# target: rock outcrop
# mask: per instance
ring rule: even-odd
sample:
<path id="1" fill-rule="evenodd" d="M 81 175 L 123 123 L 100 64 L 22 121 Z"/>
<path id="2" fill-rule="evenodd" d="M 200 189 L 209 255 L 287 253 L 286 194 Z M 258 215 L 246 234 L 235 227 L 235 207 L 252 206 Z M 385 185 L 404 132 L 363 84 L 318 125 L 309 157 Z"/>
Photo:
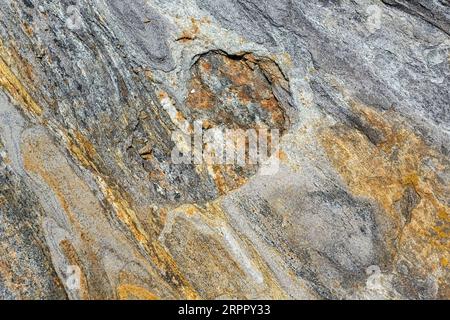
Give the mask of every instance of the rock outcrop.
<path id="1" fill-rule="evenodd" d="M 450 68 L 450 4 L 448 0 L 316 0 L 312 1 L 270 0 L 85 0 L 68 1 L 5 0 L 0 3 L 0 299 L 348 299 L 450 299 Z M 241 155 L 245 163 L 217 161 L 226 129 L 233 132 L 232 142 L 241 141 L 247 149 Z M 259 148 L 267 142 L 267 160 L 252 162 L 252 141 Z M 194 141 L 199 129 L 206 140 Z M 256 142 L 254 134 L 263 132 L 262 139 Z M 197 151 L 209 150 L 210 159 Z"/>

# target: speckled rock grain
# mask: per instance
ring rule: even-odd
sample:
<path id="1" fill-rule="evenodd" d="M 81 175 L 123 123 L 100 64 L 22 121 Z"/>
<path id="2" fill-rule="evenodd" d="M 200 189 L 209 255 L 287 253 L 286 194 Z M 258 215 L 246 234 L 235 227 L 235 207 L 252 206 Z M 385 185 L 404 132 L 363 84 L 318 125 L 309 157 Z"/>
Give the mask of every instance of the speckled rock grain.
<path id="1" fill-rule="evenodd" d="M 0 9 L 0 299 L 352 299 L 450 299 L 450 157 L 450 9 L 448 0 L 317 0 L 311 1 L 271 0 L 83 0 L 71 1 L 3 0 Z M 206 119 L 209 125 L 242 129 L 267 128 L 281 131 L 279 150 L 270 154 L 281 162 L 278 172 L 264 176 L 257 165 L 174 164 L 171 160 L 174 130 L 197 119 Z M 68 281 L 74 265 L 80 272 L 76 288 Z"/>

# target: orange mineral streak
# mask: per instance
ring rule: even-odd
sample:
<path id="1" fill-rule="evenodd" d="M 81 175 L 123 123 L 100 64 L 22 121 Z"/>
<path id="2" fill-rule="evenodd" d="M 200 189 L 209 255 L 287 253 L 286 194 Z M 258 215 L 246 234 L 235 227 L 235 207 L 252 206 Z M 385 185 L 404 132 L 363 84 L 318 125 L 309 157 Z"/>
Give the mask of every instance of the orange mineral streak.
<path id="1" fill-rule="evenodd" d="M 62 155 L 57 149 L 49 137 L 41 134 L 26 140 L 23 145 L 23 159 L 25 169 L 40 176 L 52 190 L 74 226 L 83 234 L 83 229 L 78 220 L 76 212 L 84 212 L 93 216 L 100 214 L 103 210 L 97 199 L 92 193 L 87 185 L 76 175 L 67 162 L 62 161 Z M 114 186 L 108 185 L 98 172 L 96 178 L 99 186 L 106 199 L 112 206 L 118 218 L 129 230 L 142 249 L 146 252 L 153 263 L 163 274 L 170 275 L 166 277 L 184 298 L 192 299 L 196 297 L 195 291 L 178 270 L 176 263 L 160 244 L 150 240 L 140 224 L 134 211 L 128 202 Z M 84 165 L 92 165 L 86 152 L 90 152 L 91 156 L 97 154 L 88 140 L 79 133 L 75 133 L 73 137 L 77 137 L 70 150 L 73 154 Z M 87 243 L 90 240 L 86 238 Z"/>
<path id="2" fill-rule="evenodd" d="M 200 30 L 199 23 L 205 22 L 202 20 L 197 20 L 193 18 L 191 18 L 191 26 L 187 29 L 182 31 L 181 35 L 177 38 L 177 41 L 186 42 L 194 40 L 199 36 Z"/>
<path id="3" fill-rule="evenodd" d="M 273 96 L 269 98 L 261 100 L 261 106 L 265 109 L 272 115 L 272 119 L 273 121 L 281 126 L 285 123 L 285 116 L 283 111 L 279 106 L 278 102 Z"/>
<path id="4" fill-rule="evenodd" d="M 95 168 L 93 160 L 99 157 L 92 143 L 79 131 L 75 130 L 73 134 L 73 139 L 69 139 L 69 148 L 73 155 L 74 154 L 79 161 L 82 162 L 85 167 L 90 167 Z"/>
<path id="5" fill-rule="evenodd" d="M 149 255 L 152 261 L 157 267 L 161 271 L 165 274 L 170 274 L 169 280 L 180 290 L 182 295 L 188 299 L 197 299 L 197 294 L 178 269 L 177 264 L 166 250 L 158 242 L 150 240 L 140 224 L 135 211 L 132 209 L 127 200 L 122 197 L 118 191 L 113 188 L 107 186 L 103 186 L 102 189 L 107 199 L 113 206 L 119 219 L 127 226 L 141 246 Z"/>
<path id="6" fill-rule="evenodd" d="M 179 271 L 175 261 L 159 243 L 150 240 L 147 234 L 141 225 L 134 210 L 125 198 L 114 186 L 107 184 L 105 180 L 100 175 L 97 171 L 96 176 L 98 184 L 108 203 L 110 203 L 114 209 L 119 220 L 125 224 L 141 247 L 147 252 L 152 261 L 160 271 L 168 275 L 167 279 L 175 285 L 182 296 L 188 299 L 195 299 L 199 296 Z M 94 148 L 81 133 L 74 134 L 75 140 L 70 149 L 72 153 L 81 163 L 89 168 L 96 168 L 88 158 L 95 157 L 97 153 Z M 51 175 L 47 175 L 49 182 L 52 184 Z M 65 204 L 63 195 L 60 199 L 63 204 Z M 60 193 L 54 192 L 58 195 Z M 80 188 L 74 188 L 77 190 Z"/>
<path id="7" fill-rule="evenodd" d="M 248 179 L 244 176 L 239 175 L 234 169 L 233 171 L 233 166 L 229 165 L 212 165 L 213 174 L 213 178 L 220 195 L 223 195 L 234 189 L 238 188 L 246 183 Z"/>
<path id="8" fill-rule="evenodd" d="M 213 94 L 201 81 L 198 77 L 191 78 L 191 81 L 188 90 L 189 90 L 189 94 L 186 102 L 189 107 L 195 109 L 209 109 L 213 108 L 216 102 Z"/>
<path id="9" fill-rule="evenodd" d="M 4 88 L 15 101 L 21 106 L 36 116 L 42 116 L 42 109 L 31 96 L 23 83 L 27 83 L 31 87 L 30 83 L 34 82 L 34 77 L 32 73 L 32 68 L 25 60 L 21 58 L 15 50 L 11 50 L 4 47 L 2 42 L 0 39 L 0 87 Z M 16 69 L 16 73 L 11 70 Z"/>
<path id="10" fill-rule="evenodd" d="M 449 214 L 450 210 L 443 200 L 448 198 L 450 187 L 440 182 L 437 172 L 450 170 L 448 160 L 441 154 L 427 145 L 421 138 L 398 120 L 395 114 L 381 114 L 363 105 L 352 103 L 354 112 L 373 128 L 382 133 L 383 137 L 380 142 L 375 145 L 361 132 L 345 125 L 338 125 L 324 129 L 321 133 L 320 140 L 329 159 L 354 195 L 375 200 L 384 210 L 388 218 L 397 226 L 395 251 L 398 251 L 398 256 L 402 256 L 423 264 L 425 269 L 432 270 L 442 266 L 442 261 L 448 261 L 450 249 L 449 243 L 450 227 Z M 407 188 L 412 186 L 421 199 L 411 212 L 411 223 L 405 222 L 395 204 L 403 198 Z M 430 167 L 436 168 L 431 171 Z"/>
<path id="11" fill-rule="evenodd" d="M 115 210 L 117 216 L 130 230 L 138 242 L 144 245 L 148 242 L 146 235 L 139 223 L 135 213 L 131 208 L 127 201 L 121 196 L 119 191 L 115 188 L 107 184 L 105 179 L 101 175 L 94 161 L 98 159 L 98 155 L 94 147 L 84 135 L 80 131 L 75 131 L 72 135 L 72 139 L 69 139 L 68 147 L 72 155 L 87 169 L 91 169 L 96 176 L 99 185 L 105 197 Z"/>
<path id="12" fill-rule="evenodd" d="M 289 85 L 275 63 L 267 59 L 259 59 L 251 54 L 246 54 L 241 57 L 231 58 L 223 54 L 217 53 L 215 58 L 218 63 L 216 71 L 206 57 L 201 57 L 198 62 L 198 68 L 194 72 L 189 84 L 188 89 L 187 105 L 191 108 L 196 109 L 207 109 L 220 108 L 217 98 L 208 86 L 204 79 L 210 77 L 217 77 L 225 80 L 229 83 L 224 92 L 231 92 L 243 106 L 255 103 L 268 112 L 277 127 L 284 127 L 286 120 L 285 111 L 280 105 L 272 91 L 271 85 L 279 85 L 288 89 Z M 226 102 L 231 103 L 231 94 Z M 266 80 L 269 79 L 271 83 Z"/>
<path id="13" fill-rule="evenodd" d="M 284 151 L 280 149 L 281 150 L 279 150 L 277 155 L 279 160 L 281 160 L 283 162 L 287 162 L 289 160 L 288 155 Z"/>
<path id="14" fill-rule="evenodd" d="M 230 79 L 234 86 L 243 86 L 248 84 L 252 84 L 255 80 L 252 71 L 248 66 L 243 60 L 238 60 L 228 59 L 223 56 L 221 65 L 219 68 L 219 73 L 221 73 L 223 77 Z"/>
<path id="15" fill-rule="evenodd" d="M 71 194 L 66 190 L 78 190 L 87 191 L 87 187 L 83 184 L 81 185 L 76 177 L 72 172 L 68 170 L 68 166 L 63 163 L 53 160 L 52 155 L 57 154 L 57 150 L 52 143 L 49 137 L 44 135 L 26 139 L 22 145 L 23 162 L 25 170 L 36 174 L 42 178 L 48 186 L 52 189 L 62 208 L 66 213 L 73 224 L 77 226 L 77 219 L 73 212 L 72 203 L 78 203 L 79 206 L 83 206 L 86 204 L 79 200 L 75 194 Z M 64 175 L 68 179 L 61 179 Z"/>
<path id="16" fill-rule="evenodd" d="M 188 87 L 188 95 L 185 103 L 195 117 L 203 113 L 204 118 L 208 119 L 209 124 L 204 128 L 219 123 L 229 128 L 245 130 L 250 129 L 275 128 L 282 134 L 285 128 L 287 119 L 284 109 L 275 96 L 272 90 L 272 85 L 285 86 L 288 91 L 289 86 L 275 63 L 267 58 L 258 58 L 251 54 L 230 56 L 222 52 L 211 52 L 200 57 L 192 69 L 191 77 Z M 245 136 L 245 131 L 237 135 L 244 137 L 246 145 L 246 163 L 244 172 L 231 165 L 212 165 L 207 168 L 209 174 L 214 180 L 218 193 L 222 195 L 244 184 L 247 180 L 250 173 L 256 171 L 257 165 L 250 164 L 248 160 L 248 140 Z M 251 113 L 253 108 L 259 108 L 262 115 L 262 123 L 257 121 L 242 124 L 239 116 L 241 112 L 245 115 Z M 270 147 L 271 142 L 269 137 L 268 142 Z M 242 145 L 236 141 L 235 145 Z M 211 85 L 220 83 L 220 85 Z"/>
<path id="17" fill-rule="evenodd" d="M 29 37 L 33 36 L 34 32 L 32 26 L 26 22 L 22 24 L 22 28 Z"/>
<path id="18" fill-rule="evenodd" d="M 136 285 L 128 284 L 122 284 L 117 287 L 117 293 L 118 299 L 123 300 L 159 300 L 159 297 L 152 293 L 146 289 Z"/>

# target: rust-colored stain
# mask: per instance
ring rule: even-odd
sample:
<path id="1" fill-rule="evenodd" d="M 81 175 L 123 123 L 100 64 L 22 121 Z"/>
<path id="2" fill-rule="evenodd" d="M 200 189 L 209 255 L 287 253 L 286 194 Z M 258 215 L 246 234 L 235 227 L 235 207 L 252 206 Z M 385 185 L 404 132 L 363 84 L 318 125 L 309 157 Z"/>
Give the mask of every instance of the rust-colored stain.
<path id="1" fill-rule="evenodd" d="M 277 153 L 279 160 L 281 160 L 283 162 L 287 161 L 289 159 L 287 153 L 280 149 L 278 152 L 278 155 Z"/>
<path id="2" fill-rule="evenodd" d="M 393 251 L 400 251 L 399 255 L 406 254 L 420 256 L 420 259 L 410 257 L 412 261 L 423 263 L 425 269 L 433 270 L 441 266 L 442 261 L 448 261 L 450 250 L 450 221 L 449 217 L 450 209 L 441 199 L 447 199 L 450 192 L 450 186 L 441 183 L 437 175 L 439 171 L 446 171 L 450 170 L 448 161 L 438 152 L 427 145 L 422 139 L 396 119 L 395 115 L 381 114 L 367 107 L 357 103 L 352 103 L 353 110 L 372 128 L 377 130 L 381 136 L 376 145 L 362 132 L 344 125 L 338 125 L 323 130 L 320 136 L 320 140 L 331 162 L 354 195 L 374 199 L 384 210 L 389 218 L 397 227 L 393 235 L 395 241 Z M 418 196 L 416 201 L 409 209 L 410 221 L 406 221 L 399 209 L 398 204 L 404 198 L 408 188 L 412 188 Z M 429 170 L 430 163 L 435 169 Z"/>
<path id="3" fill-rule="evenodd" d="M 84 182 L 74 172 L 66 161 L 62 161 L 62 156 L 49 137 L 42 135 L 38 135 L 34 137 L 28 137 L 22 148 L 25 169 L 40 176 L 53 191 L 64 210 L 74 226 L 82 233 L 83 229 L 77 217 L 77 212 L 83 212 L 92 216 L 103 216 L 103 208 Z M 167 278 L 183 297 L 191 299 L 196 297 L 195 291 L 178 270 L 176 263 L 160 244 L 151 241 L 140 223 L 134 210 L 127 199 L 113 186 L 108 184 L 99 172 L 94 172 L 99 186 L 107 201 L 114 209 L 116 216 L 129 230 L 137 242 L 147 253 L 151 260 L 158 269 L 166 274 Z M 88 152 L 92 156 L 96 154 L 93 147 L 81 133 L 75 133 L 76 141 L 69 150 L 76 158 L 80 159 L 81 163 L 89 168 L 93 165 L 89 159 Z"/>
<path id="4" fill-rule="evenodd" d="M 188 88 L 189 94 L 187 100 L 187 105 L 193 108 L 202 109 L 210 109 L 214 107 L 216 103 L 215 98 L 213 94 L 210 89 L 203 84 L 199 77 L 192 78 Z"/>
<path id="5" fill-rule="evenodd" d="M 277 129 L 279 134 L 283 134 L 291 124 L 286 110 L 288 106 L 286 101 L 280 102 L 274 92 L 274 87 L 279 87 L 289 92 L 289 85 L 281 71 L 274 61 L 264 57 L 258 57 L 252 54 L 229 55 L 220 51 L 211 51 L 199 57 L 191 69 L 191 77 L 187 87 L 187 95 L 183 112 L 183 118 L 191 122 L 199 119 L 203 120 L 204 129 L 219 127 L 236 131 L 233 143 L 237 146 L 241 146 L 240 138 L 244 139 L 245 147 L 245 165 L 242 169 L 232 165 L 215 164 L 207 169 L 209 173 L 215 183 L 218 193 L 222 195 L 244 184 L 250 176 L 256 172 L 257 164 L 249 162 L 249 141 L 246 130 L 253 130 L 260 135 L 264 132 L 259 129 L 265 129 L 269 152 L 269 156 L 276 150 L 272 147 L 271 130 Z M 236 132 L 241 129 L 241 133 Z"/>
<path id="6" fill-rule="evenodd" d="M 199 299 L 199 295 L 189 282 L 185 278 L 183 274 L 180 271 L 174 259 L 160 243 L 154 240 L 151 245 L 151 250 L 154 254 L 152 255 L 153 261 L 158 267 L 161 270 L 165 273 L 167 279 L 169 279 L 180 291 L 180 292 L 186 299 L 193 300 Z"/>
<path id="7" fill-rule="evenodd" d="M 118 218 L 130 231 L 133 236 L 140 245 L 149 255 L 152 260 L 159 269 L 172 275 L 170 279 L 176 287 L 180 288 L 181 293 L 187 298 L 192 299 L 196 298 L 196 293 L 186 281 L 178 270 L 176 264 L 163 247 L 156 243 L 152 243 L 149 238 L 147 233 L 143 228 L 139 220 L 135 211 L 132 207 L 129 202 L 117 188 L 107 183 L 105 179 L 101 174 L 94 163 L 91 159 L 97 156 L 95 149 L 88 139 L 79 132 L 75 132 L 72 139 L 69 139 L 69 151 L 87 168 L 93 170 L 100 188 L 107 201 L 113 208 Z M 153 225 L 149 225 L 149 227 L 158 229 L 158 226 Z M 150 230 L 154 233 L 160 230 Z M 166 93 L 160 93 L 165 97 Z"/>
<path id="8" fill-rule="evenodd" d="M 182 31 L 181 35 L 175 40 L 177 41 L 186 42 L 191 41 L 196 39 L 200 32 L 200 29 L 199 24 L 205 22 L 205 20 L 196 20 L 195 18 L 191 18 L 191 26 L 187 29 Z"/>
<path id="9" fill-rule="evenodd" d="M 230 125 L 245 128 L 256 127 L 256 120 L 251 113 L 256 113 L 261 121 L 265 123 L 269 128 L 276 128 L 284 130 L 286 125 L 286 120 L 285 110 L 274 95 L 272 86 L 276 85 L 289 86 L 276 65 L 267 59 L 259 59 L 251 54 L 230 57 L 222 53 L 208 53 L 198 59 L 192 70 L 191 79 L 189 83 L 186 104 L 191 110 L 206 110 L 205 118 L 219 123 L 219 119 L 215 119 L 214 114 L 219 115 Z"/>
<path id="10" fill-rule="evenodd" d="M 118 299 L 123 300 L 159 300 L 158 296 L 157 296 L 151 292 L 146 289 L 136 285 L 130 284 L 122 284 L 117 287 L 117 293 Z"/>
<path id="11" fill-rule="evenodd" d="M 50 155 L 54 155 L 58 152 L 49 137 L 39 135 L 32 139 L 30 138 L 26 139 L 22 145 L 23 162 L 25 170 L 39 175 L 53 191 L 63 209 L 73 224 L 76 224 L 76 218 L 73 213 L 70 201 L 67 197 L 67 190 L 78 188 L 80 187 L 77 182 L 70 179 L 66 171 L 66 168 L 63 163 L 59 163 L 57 167 L 52 167 L 48 170 L 47 165 L 53 166 L 50 159 L 54 159 Z M 59 178 L 66 175 L 68 179 L 63 181 Z M 52 170 L 52 174 L 48 173 Z"/>
<path id="12" fill-rule="evenodd" d="M 3 46 L 1 39 L 0 41 L 0 86 L 4 88 L 16 102 L 36 116 L 41 116 L 43 111 L 41 107 L 36 102 L 29 93 L 27 88 L 23 83 L 23 81 L 27 81 L 27 83 L 33 83 L 34 79 L 31 67 L 25 60 L 21 58 L 15 50 L 10 50 Z M 17 76 L 12 70 L 12 65 L 17 69 L 19 74 Z"/>
<path id="13" fill-rule="evenodd" d="M 79 131 L 74 131 L 75 140 L 83 153 L 90 159 L 92 160 L 94 159 L 98 156 L 96 151 L 92 143 Z"/>
<path id="14" fill-rule="evenodd" d="M 31 37 L 34 33 L 33 29 L 31 25 L 25 22 L 22 26 L 23 26 L 23 30 L 27 33 L 27 35 Z"/>
<path id="15" fill-rule="evenodd" d="M 133 211 L 128 203 L 120 194 L 116 189 L 108 185 L 105 180 L 101 176 L 94 161 L 98 156 L 96 150 L 90 141 L 79 131 L 74 131 L 72 139 L 69 139 L 69 145 L 68 143 L 69 150 L 80 162 L 86 169 L 92 169 L 97 176 L 100 187 L 107 200 L 114 208 L 118 217 L 129 229 L 139 243 L 146 245 L 148 241 L 145 231 L 143 231 L 139 224 L 135 212 Z"/>

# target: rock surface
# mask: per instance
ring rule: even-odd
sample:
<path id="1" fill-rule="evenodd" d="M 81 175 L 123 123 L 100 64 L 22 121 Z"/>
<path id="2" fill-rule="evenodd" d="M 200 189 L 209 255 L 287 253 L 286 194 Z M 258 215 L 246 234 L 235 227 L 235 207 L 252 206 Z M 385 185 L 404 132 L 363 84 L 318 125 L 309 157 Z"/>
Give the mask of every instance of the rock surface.
<path id="1" fill-rule="evenodd" d="M 86 0 L 69 1 L 3 0 L 0 7 L 0 299 L 348 299 L 450 299 L 450 138 L 450 4 L 448 0 L 316 0 L 312 1 L 270 0 Z M 268 175 L 260 164 L 173 163 L 173 150 L 183 148 L 196 120 L 205 120 L 205 128 L 275 129 L 281 136 L 277 150 L 271 137 L 270 160 L 278 160 L 279 167 Z M 181 130 L 180 141 L 173 133 Z"/>

